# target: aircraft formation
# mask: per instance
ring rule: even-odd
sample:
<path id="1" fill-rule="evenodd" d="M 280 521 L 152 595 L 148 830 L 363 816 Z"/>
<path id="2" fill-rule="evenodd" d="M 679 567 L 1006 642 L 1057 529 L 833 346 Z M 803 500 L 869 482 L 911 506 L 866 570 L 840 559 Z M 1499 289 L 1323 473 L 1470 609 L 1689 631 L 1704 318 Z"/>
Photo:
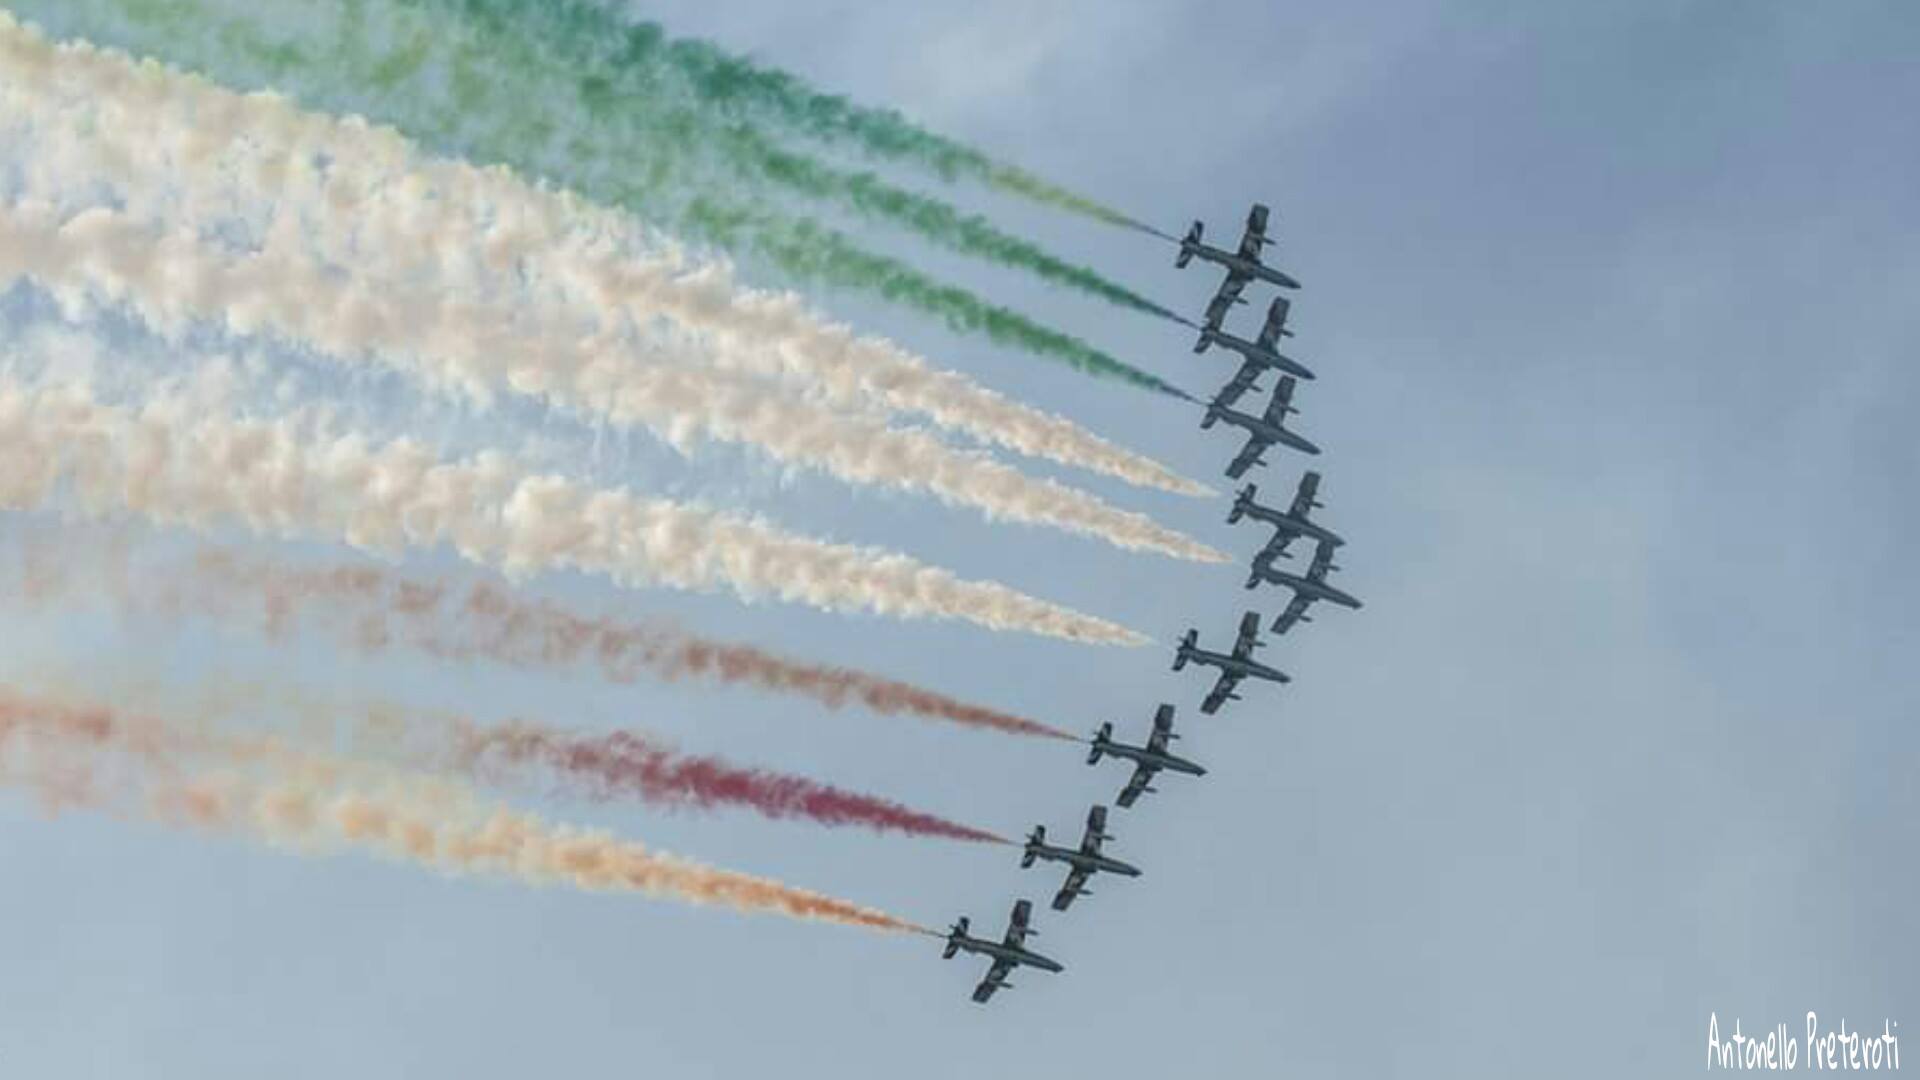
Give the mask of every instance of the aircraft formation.
<path id="1" fill-rule="evenodd" d="M 1300 289 L 1297 279 L 1263 262 L 1262 250 L 1274 241 L 1267 233 L 1270 209 L 1257 203 L 1250 210 L 1238 249 L 1227 250 L 1203 243 L 1203 225 L 1196 221 L 1180 241 L 1175 266 L 1183 269 L 1196 259 L 1224 268 L 1226 275 L 1207 306 L 1194 351 L 1201 354 L 1216 345 L 1241 357 L 1240 367 L 1205 405 L 1202 430 L 1223 423 L 1245 432 L 1246 442 L 1224 468 L 1225 476 L 1238 481 L 1276 444 L 1310 456 L 1321 453 L 1317 445 L 1285 426 L 1286 417 L 1300 412 L 1293 402 L 1298 381 L 1316 378 L 1309 367 L 1277 351 L 1280 340 L 1293 334 L 1286 326 L 1292 304 L 1283 293 L 1271 299 L 1262 329 L 1250 340 L 1227 330 L 1224 321 L 1255 279 L 1283 289 Z M 1264 525 L 1273 531 L 1249 561 L 1248 590 L 1271 584 L 1291 589 L 1292 597 L 1271 624 L 1272 635 L 1282 635 L 1309 618 L 1308 610 L 1320 601 L 1359 610 L 1362 601 L 1327 581 L 1344 538 L 1310 516 L 1325 505 L 1318 500 L 1321 473 L 1307 469 L 1285 509 L 1260 503 L 1255 483 L 1238 490 L 1226 523 Z M 1228 702 L 1240 700 L 1239 685 L 1248 679 L 1283 684 L 1291 680 L 1285 672 L 1252 658 L 1262 646 L 1260 612 L 1248 610 L 1241 618 L 1232 646 L 1224 652 L 1201 647 L 1198 628 L 1189 628 L 1177 643 L 1172 668 L 1176 673 L 1191 665 L 1218 671 L 1199 709 L 1210 716 Z M 1108 808 L 1098 803 L 1089 809 L 1080 843 L 1072 848 L 1048 843 L 1044 826 L 1035 826 L 1025 842 L 1019 863 L 1024 870 L 1043 862 L 1065 865 L 1066 875 L 1051 904 L 1055 911 L 1067 911 L 1097 873 L 1136 878 L 1142 870 L 1106 853 Z M 1173 752 L 1175 706 L 1160 703 L 1143 744 L 1116 741 L 1112 722 L 1102 723 L 1089 740 L 1088 766 L 1109 758 L 1131 763 L 1134 770 L 1114 800 L 1120 808 L 1130 808 L 1162 772 L 1204 777 L 1206 768 Z M 945 959 L 963 952 L 990 957 L 991 965 L 971 996 L 979 1004 L 1012 985 L 1007 979 L 1018 966 L 1057 974 L 1064 965 L 1026 947 L 1033 935 L 1031 900 L 1018 899 L 1000 940 L 971 936 L 969 918 L 959 917 L 945 937 Z M 1280 373 L 1265 407 L 1258 414 L 1235 406 L 1269 370 Z M 1304 572 L 1296 573 L 1278 568 L 1296 541 L 1311 543 L 1314 551 Z"/>

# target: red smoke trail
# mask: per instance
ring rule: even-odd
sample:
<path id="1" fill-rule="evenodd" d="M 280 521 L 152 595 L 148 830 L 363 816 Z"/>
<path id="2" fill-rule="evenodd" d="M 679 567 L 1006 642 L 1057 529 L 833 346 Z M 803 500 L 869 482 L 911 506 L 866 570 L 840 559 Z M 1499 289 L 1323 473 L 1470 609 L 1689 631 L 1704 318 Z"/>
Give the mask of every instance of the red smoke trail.
<path id="1" fill-rule="evenodd" d="M 955 699 L 914 685 L 849 668 L 797 661 L 751 646 L 699 638 L 662 621 L 622 622 L 576 614 L 548 601 L 521 599 L 484 581 L 462 588 L 449 583 L 410 579 L 370 565 L 345 565 L 308 570 L 277 567 L 224 548 L 201 550 L 189 568 L 164 567 L 135 575 L 126 567 L 124 551 L 105 556 L 108 568 L 96 578 L 110 580 L 121 602 L 157 607 L 172 613 L 238 618 L 233 604 L 247 594 L 258 602 L 267 633 L 284 635 L 306 619 L 349 633 L 361 648 L 377 651 L 398 641 L 443 659 L 465 662 L 481 659 L 527 668 L 557 668 L 589 660 L 610 680 L 625 684 L 647 676 L 669 681 L 690 678 L 798 695 L 837 710 L 853 702 L 885 715 L 909 715 L 1011 734 L 1073 741 L 1073 736 L 1048 724 Z M 77 553 L 70 542 L 39 540 L 27 544 L 25 592 L 36 600 L 85 575 L 74 572 Z"/>
<path id="2" fill-rule="evenodd" d="M 713 757 L 683 755 L 628 731 L 590 737 L 567 734 L 518 723 L 485 729 L 458 722 L 462 761 L 482 776 L 501 763 L 512 765 L 541 764 L 586 788 L 585 796 L 602 800 L 633 796 L 650 804 L 707 808 L 724 805 L 747 806 L 773 819 L 797 818 L 829 825 L 860 825 L 879 830 L 980 842 L 1009 843 L 1005 838 L 875 797 L 852 793 L 804 778 L 737 766 Z M 568 794 L 581 794 L 570 784 Z"/>
<path id="3" fill-rule="evenodd" d="M 709 867 L 600 832 L 555 824 L 507 808 L 470 805 L 442 780 L 380 771 L 372 776 L 367 765 L 291 749 L 270 738 L 234 738 L 178 729 L 156 718 L 20 697 L 0 686 L 0 784 L 35 791 L 49 812 L 83 808 L 128 819 L 257 837 L 287 851 L 316 855 L 335 845 L 365 850 L 448 873 L 486 873 L 532 884 L 567 883 L 579 889 L 635 893 L 882 930 L 933 934 L 921 925 L 863 905 L 749 874 Z M 230 771 L 180 775 L 177 756 L 211 757 L 226 766 L 252 766 L 252 776 Z"/>

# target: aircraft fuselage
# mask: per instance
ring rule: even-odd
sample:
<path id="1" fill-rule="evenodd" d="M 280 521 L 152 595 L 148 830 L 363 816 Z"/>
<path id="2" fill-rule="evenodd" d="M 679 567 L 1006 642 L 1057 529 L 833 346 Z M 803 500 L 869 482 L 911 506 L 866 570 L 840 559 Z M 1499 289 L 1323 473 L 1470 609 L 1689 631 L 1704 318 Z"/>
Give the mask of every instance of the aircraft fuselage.
<path id="1" fill-rule="evenodd" d="M 1314 373 L 1304 366 L 1272 349 L 1216 328 L 1206 327 L 1201 330 L 1202 335 L 1213 343 L 1233 351 L 1267 368 L 1280 370 L 1303 379 L 1315 379 Z"/>
<path id="2" fill-rule="evenodd" d="M 1009 946 L 1001 942 L 959 935 L 949 937 L 949 942 L 966 952 L 984 955 L 1016 964 L 1056 973 L 1063 971 L 1063 964 L 1024 948 Z"/>
<path id="3" fill-rule="evenodd" d="M 1344 539 L 1337 534 L 1311 521 L 1293 517 L 1284 512 L 1257 506 L 1248 506 L 1243 509 L 1244 514 L 1273 526 L 1281 533 L 1294 537 L 1305 537 L 1317 541 L 1324 541 L 1336 546 L 1344 544 Z"/>
<path id="4" fill-rule="evenodd" d="M 1189 240 L 1182 243 L 1182 248 L 1190 255 L 1221 266 L 1233 271 L 1285 288 L 1296 289 L 1301 287 L 1298 281 L 1285 273 L 1256 260 L 1246 258 L 1235 252 L 1222 249 L 1202 242 Z"/>
<path id="5" fill-rule="evenodd" d="M 1356 610 L 1362 607 L 1361 601 L 1341 590 L 1325 583 L 1275 568 L 1270 564 L 1257 565 L 1252 569 L 1255 579 L 1289 587 L 1297 592 L 1311 597 L 1316 600 L 1330 602 Z"/>
<path id="6" fill-rule="evenodd" d="M 1278 443 L 1308 454 L 1319 454 L 1320 450 L 1315 444 L 1277 424 L 1271 423 L 1261 418 L 1224 406 L 1216 405 L 1211 407 L 1216 419 L 1226 422 L 1270 443 Z"/>
<path id="7" fill-rule="evenodd" d="M 1290 677 L 1276 669 L 1249 659 L 1241 659 L 1228 654 L 1222 654 L 1195 647 L 1184 647 L 1182 651 L 1187 661 L 1204 666 L 1211 666 L 1228 671 L 1233 671 L 1244 677 L 1258 678 L 1281 683 L 1290 682 Z"/>
<path id="8" fill-rule="evenodd" d="M 1205 768 L 1183 758 L 1162 752 L 1157 752 L 1144 747 L 1139 747 L 1107 741 L 1097 744 L 1102 753 L 1121 758 L 1158 770 L 1170 771 L 1195 776 L 1205 776 Z"/>
<path id="9" fill-rule="evenodd" d="M 1140 876 L 1141 871 L 1130 864 L 1104 855 L 1090 855 L 1077 849 L 1030 843 L 1026 849 L 1028 854 L 1039 859 L 1063 863 L 1085 871 L 1110 873 L 1130 877 Z"/>

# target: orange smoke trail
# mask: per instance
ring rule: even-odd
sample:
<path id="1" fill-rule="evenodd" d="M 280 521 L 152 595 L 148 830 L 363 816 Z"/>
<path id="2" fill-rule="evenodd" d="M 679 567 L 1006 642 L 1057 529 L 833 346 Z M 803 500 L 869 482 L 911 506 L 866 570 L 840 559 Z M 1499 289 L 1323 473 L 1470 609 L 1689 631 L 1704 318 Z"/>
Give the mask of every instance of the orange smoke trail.
<path id="1" fill-rule="evenodd" d="M 277 636 L 312 621 L 349 634 L 360 648 L 376 651 L 397 641 L 442 659 L 461 662 L 485 660 L 523 668 L 559 668 L 590 660 L 607 680 L 626 684 L 647 676 L 669 681 L 690 678 L 801 696 L 834 710 L 855 702 L 881 714 L 912 716 L 1012 734 L 1072 741 L 1073 736 L 1053 726 L 859 670 L 790 659 L 753 646 L 703 639 L 662 621 L 623 622 L 577 614 L 549 601 L 521 598 L 482 580 L 463 585 L 404 577 L 367 563 L 312 569 L 281 568 L 226 548 L 205 548 L 194 557 L 190 568 L 169 566 L 141 575 L 130 574 L 117 554 L 110 574 L 121 602 L 224 618 L 243 617 L 234 605 L 242 599 L 257 601 L 264 630 Z M 49 569 L 58 565 L 71 578 L 75 553 L 70 543 L 36 539 L 25 544 L 27 594 L 38 599 L 61 586 Z"/>
<path id="2" fill-rule="evenodd" d="M 445 872 L 494 874 L 532 884 L 563 882 L 585 890 L 627 892 L 882 930 L 931 933 L 924 927 L 871 908 L 752 875 L 707 867 L 596 831 L 555 825 L 503 807 L 481 807 L 457 785 L 284 750 L 265 740 L 229 740 L 181 731 L 154 718 L 125 716 L 111 709 L 36 701 L 0 689 L 0 781 L 36 790 L 49 810 L 85 808 L 167 824 L 250 836 L 308 851 L 335 846 L 364 849 Z M 188 754 L 219 758 L 228 770 L 179 775 L 177 758 Z M 133 765 L 134 777 L 106 766 Z"/>

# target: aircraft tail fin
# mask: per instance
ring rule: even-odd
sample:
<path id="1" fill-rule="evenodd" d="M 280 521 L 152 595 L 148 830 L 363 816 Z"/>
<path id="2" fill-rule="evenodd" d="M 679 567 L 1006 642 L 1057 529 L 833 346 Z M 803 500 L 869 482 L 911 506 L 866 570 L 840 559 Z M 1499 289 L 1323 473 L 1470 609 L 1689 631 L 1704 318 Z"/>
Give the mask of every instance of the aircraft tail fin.
<path id="1" fill-rule="evenodd" d="M 959 950 L 959 938 L 967 934 L 970 927 L 970 919 L 966 916 L 960 916 L 953 925 L 949 934 L 947 944 L 943 952 L 943 959 L 952 959 Z"/>
<path id="2" fill-rule="evenodd" d="M 1211 429 L 1220 418 L 1220 409 L 1217 403 L 1210 403 L 1200 425 L 1202 430 Z"/>
<path id="3" fill-rule="evenodd" d="M 1172 669 L 1177 672 L 1183 669 L 1189 658 L 1188 651 L 1197 645 L 1197 629 L 1189 629 L 1181 640 Z"/>
<path id="4" fill-rule="evenodd" d="M 1105 722 L 1098 728 L 1093 739 L 1087 760 L 1087 765 L 1093 765 L 1098 763 L 1105 752 L 1104 745 L 1110 739 L 1112 730 L 1112 722 Z"/>
<path id="5" fill-rule="evenodd" d="M 1253 501 L 1257 493 L 1257 485 L 1249 483 L 1239 492 L 1227 519 L 1227 523 L 1232 524 L 1236 523 L 1243 518 Z"/>
<path id="6" fill-rule="evenodd" d="M 1045 842 L 1045 826 L 1035 826 L 1029 837 L 1026 848 L 1023 853 L 1020 865 L 1023 869 L 1032 867 L 1037 857 L 1036 847 Z"/>
<path id="7" fill-rule="evenodd" d="M 1287 415 L 1300 411 L 1290 403 L 1295 383 L 1294 376 L 1284 376 L 1269 402 L 1264 417 L 1269 424 L 1282 425 Z"/>
<path id="8" fill-rule="evenodd" d="M 1193 250 L 1190 245 L 1196 244 L 1200 241 L 1203 231 L 1203 226 L 1201 222 L 1196 220 L 1186 234 L 1182 242 L 1181 250 L 1176 257 L 1175 268 L 1185 268 L 1190 262 L 1193 256 Z"/>
<path id="9" fill-rule="evenodd" d="M 1192 351 L 1196 354 L 1201 354 L 1206 352 L 1213 342 L 1213 335 L 1205 329 L 1198 336 Z"/>

